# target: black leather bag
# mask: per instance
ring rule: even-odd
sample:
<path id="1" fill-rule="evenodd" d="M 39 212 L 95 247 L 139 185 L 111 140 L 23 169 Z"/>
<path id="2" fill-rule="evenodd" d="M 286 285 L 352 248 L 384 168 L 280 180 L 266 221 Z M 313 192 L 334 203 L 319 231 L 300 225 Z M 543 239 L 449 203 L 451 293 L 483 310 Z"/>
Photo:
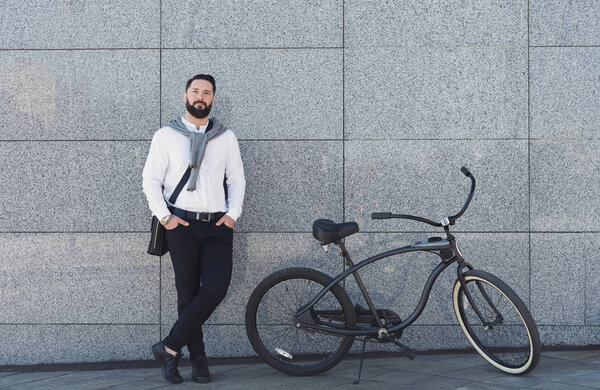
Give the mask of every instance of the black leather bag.
<path id="1" fill-rule="evenodd" d="M 151 223 L 151 238 L 147 252 L 152 255 L 158 256 L 162 256 L 168 252 L 168 244 L 166 236 L 166 231 L 165 227 L 161 224 L 157 217 L 153 216 Z"/>
<path id="2" fill-rule="evenodd" d="M 165 227 L 160 222 L 156 216 L 153 216 L 151 224 L 151 237 L 147 253 L 157 256 L 162 256 L 169 251 Z M 169 199 L 170 204 L 174 204 L 183 187 L 190 177 L 191 171 L 191 167 L 188 167 L 170 198 Z"/>

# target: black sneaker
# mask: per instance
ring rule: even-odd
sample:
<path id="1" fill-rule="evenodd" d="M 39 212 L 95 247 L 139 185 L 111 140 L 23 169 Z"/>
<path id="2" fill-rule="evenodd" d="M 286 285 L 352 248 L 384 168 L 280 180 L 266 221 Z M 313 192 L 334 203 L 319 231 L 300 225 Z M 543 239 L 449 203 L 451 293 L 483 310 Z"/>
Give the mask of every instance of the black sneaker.
<path id="1" fill-rule="evenodd" d="M 154 356 L 157 360 L 161 362 L 161 371 L 164 378 L 168 381 L 172 383 L 177 384 L 181 383 L 183 380 L 177 368 L 178 362 L 181 356 L 181 352 L 174 356 L 165 351 L 163 342 L 160 342 L 152 346 L 152 351 Z"/>
<path id="2" fill-rule="evenodd" d="M 203 383 L 207 383 L 211 382 L 211 378 L 206 357 L 202 358 L 196 358 L 191 360 L 192 370 L 191 378 L 194 382 Z"/>

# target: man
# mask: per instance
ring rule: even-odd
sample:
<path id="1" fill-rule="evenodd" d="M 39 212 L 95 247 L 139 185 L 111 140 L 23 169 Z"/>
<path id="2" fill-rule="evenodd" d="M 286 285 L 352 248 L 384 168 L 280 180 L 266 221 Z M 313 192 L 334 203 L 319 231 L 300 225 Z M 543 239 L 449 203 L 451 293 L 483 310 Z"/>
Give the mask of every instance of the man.
<path id="1" fill-rule="evenodd" d="M 208 116 L 213 105 L 216 86 L 213 76 L 200 74 L 187 81 L 184 97 L 186 108 L 185 116 L 172 121 L 154 134 L 143 173 L 143 190 L 147 198 L 150 209 L 165 227 L 174 271 L 177 293 L 178 318 L 165 339 L 152 347 L 153 354 L 162 363 L 161 372 L 169 382 L 180 384 L 183 380 L 177 368 L 183 345 L 188 348 L 192 365 L 192 379 L 197 382 L 211 382 L 204 347 L 202 326 L 225 296 L 231 279 L 233 227 L 241 213 L 245 187 L 245 178 L 237 139 L 232 131 L 228 130 L 214 118 L 209 121 Z M 174 203 L 170 204 L 164 199 L 169 199 L 190 167 L 189 178 Z M 226 177 L 227 196 L 224 189 L 224 177 Z"/>

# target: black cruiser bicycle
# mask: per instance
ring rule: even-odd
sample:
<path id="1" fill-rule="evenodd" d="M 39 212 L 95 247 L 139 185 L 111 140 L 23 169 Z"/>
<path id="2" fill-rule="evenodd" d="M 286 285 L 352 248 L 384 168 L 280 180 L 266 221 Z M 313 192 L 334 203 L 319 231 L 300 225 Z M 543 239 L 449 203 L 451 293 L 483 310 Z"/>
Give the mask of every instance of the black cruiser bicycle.
<path id="1" fill-rule="evenodd" d="M 256 353 L 274 368 L 291 375 L 316 375 L 332 368 L 341 361 L 352 345 L 355 337 L 364 337 L 357 384 L 360 378 L 367 339 L 395 344 L 412 360 L 415 352 L 398 341 L 403 329 L 411 325 L 423 312 L 433 285 L 440 274 L 452 264 L 457 263 L 457 278 L 452 291 L 453 306 L 459 324 L 468 340 L 479 354 L 494 367 L 508 374 L 524 374 L 534 369 L 540 358 L 540 341 L 536 325 L 528 309 L 516 293 L 504 282 L 489 273 L 477 270 L 465 260 L 454 235 L 450 232 L 450 228 L 468 207 L 475 191 L 475 178 L 464 166 L 460 171 L 471 179 L 471 191 L 459 214 L 445 218 L 439 223 L 421 217 L 384 212 L 372 213 L 372 219 L 398 218 L 414 220 L 444 229 L 446 238 L 432 237 L 412 245 L 388 251 L 368 258 L 355 265 L 352 261 L 342 239 L 359 231 L 359 227 L 355 222 L 341 223 L 320 219 L 313 223 L 313 235 L 325 248 L 332 243 L 339 246 L 349 268 L 333 278 L 317 270 L 306 268 L 291 268 L 278 271 L 268 276 L 255 288 L 248 301 L 245 319 L 247 334 Z M 376 308 L 357 271 L 374 262 L 390 256 L 417 251 L 424 251 L 438 255 L 441 261 L 430 274 L 419 301 L 413 312 L 404 320 L 391 310 Z M 353 275 L 368 307 L 355 306 L 340 282 L 349 275 Z"/>

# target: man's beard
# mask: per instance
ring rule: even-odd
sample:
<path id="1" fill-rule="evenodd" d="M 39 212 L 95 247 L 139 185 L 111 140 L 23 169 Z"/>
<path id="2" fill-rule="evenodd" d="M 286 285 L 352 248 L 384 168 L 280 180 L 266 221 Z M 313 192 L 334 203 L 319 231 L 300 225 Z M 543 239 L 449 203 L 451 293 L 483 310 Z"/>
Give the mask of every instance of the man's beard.
<path id="1" fill-rule="evenodd" d="M 188 100 L 186 100 L 186 108 L 189 113 L 194 117 L 199 119 L 206 118 L 209 114 L 212 108 L 212 104 L 203 106 L 201 105 L 197 107 L 195 105 L 191 104 L 190 104 Z M 206 104 L 204 103 L 202 102 L 202 104 Z"/>

